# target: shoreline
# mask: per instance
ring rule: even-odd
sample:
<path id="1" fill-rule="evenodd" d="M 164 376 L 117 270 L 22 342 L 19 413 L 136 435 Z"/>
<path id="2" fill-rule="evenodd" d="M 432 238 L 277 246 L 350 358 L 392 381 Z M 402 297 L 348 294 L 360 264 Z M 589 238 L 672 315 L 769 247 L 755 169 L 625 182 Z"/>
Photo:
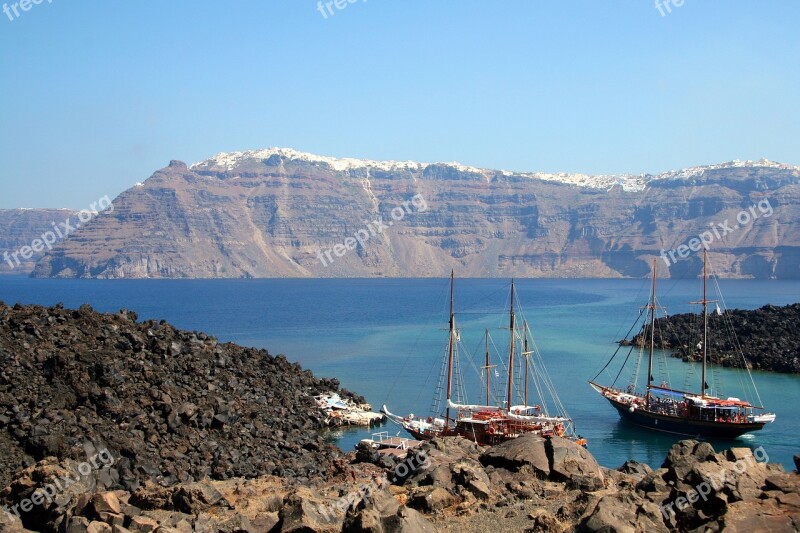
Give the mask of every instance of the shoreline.
<path id="1" fill-rule="evenodd" d="M 95 532 L 112 525 L 141 531 L 158 527 L 199 528 L 211 526 L 221 531 L 292 530 L 335 531 L 368 523 L 401 524 L 421 530 L 454 530 L 459 524 L 501 520 L 510 525 L 525 523 L 549 532 L 608 521 L 606 505 L 616 509 L 619 498 L 639 501 L 649 525 L 666 529 L 696 519 L 685 513 L 659 521 L 657 498 L 676 499 L 653 475 L 694 483 L 684 463 L 730 465 L 754 455 L 745 447 L 717 454 L 709 444 L 686 440 L 673 446 L 663 468 L 656 470 L 630 460 L 619 471 L 601 467 L 589 452 L 564 439 L 527 436 L 490 448 L 480 448 L 461 438 L 436 439 L 395 460 L 364 450 L 345 452 L 327 443 L 314 395 L 334 392 L 359 404 L 365 399 L 340 387 L 337 379 L 315 377 L 309 370 L 269 352 L 218 341 L 202 332 L 179 330 L 162 320 L 139 321 L 136 313 L 123 309 L 116 313 L 98 313 L 86 304 L 79 309 L 1 304 L 0 309 L 0 412 L 0 438 L 8 481 L 0 497 L 10 511 L 0 515 L 10 531 L 23 524 L 29 530 L 54 531 L 65 525 Z M 795 490 L 796 474 L 784 474 L 779 464 L 749 469 L 764 477 L 759 491 L 785 515 L 793 504 L 767 487 L 770 476 L 782 476 L 778 490 Z M 82 472 L 89 455 L 113 458 Z M 69 485 L 52 482 L 77 471 L 82 475 Z M 529 510 L 529 501 L 538 501 L 550 511 Z M 763 501 L 747 497 L 748 506 Z M 387 475 L 389 485 L 375 481 Z M 625 517 L 636 524 L 642 517 Z"/>

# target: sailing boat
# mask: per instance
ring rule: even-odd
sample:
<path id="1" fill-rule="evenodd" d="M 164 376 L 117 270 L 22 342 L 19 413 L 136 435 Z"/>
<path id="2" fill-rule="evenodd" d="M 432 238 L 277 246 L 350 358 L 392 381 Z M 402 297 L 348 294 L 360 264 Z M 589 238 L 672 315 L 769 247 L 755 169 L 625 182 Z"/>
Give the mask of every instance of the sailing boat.
<path id="1" fill-rule="evenodd" d="M 734 397 L 723 399 L 706 393 L 709 388 L 706 380 L 708 335 L 708 304 L 716 302 L 707 298 L 708 268 L 707 252 L 703 254 L 703 299 L 694 304 L 701 304 L 703 311 L 703 338 L 698 348 L 702 348 L 701 391 L 689 392 L 670 388 L 666 382 L 660 386 L 653 384 L 653 353 L 655 345 L 655 320 L 658 307 L 656 297 L 656 259 L 653 263 L 652 289 L 649 304 L 645 307 L 649 312 L 648 351 L 647 385 L 643 393 L 638 391 L 633 380 L 626 390 L 600 385 L 594 381 L 609 365 L 616 354 L 608 361 L 604 367 L 589 383 L 599 393 L 617 410 L 622 418 L 644 428 L 685 435 L 732 439 L 749 432 L 759 430 L 775 420 L 775 414 L 769 413 L 756 414 L 762 407 Z M 760 403 L 757 390 L 748 369 L 752 386 Z"/>
<path id="2" fill-rule="evenodd" d="M 520 334 L 516 319 L 515 304 L 515 285 L 512 279 L 509 329 L 511 334 L 508 364 L 508 377 L 504 405 L 492 405 L 491 388 L 491 370 L 496 367 L 490 362 L 488 329 L 486 333 L 486 357 L 484 366 L 486 379 L 486 405 L 461 404 L 453 401 L 453 375 L 456 347 L 461 335 L 456 327 L 454 307 L 454 272 L 450 273 L 450 309 L 446 380 L 446 401 L 443 416 L 429 417 L 425 419 L 416 418 L 413 414 L 403 417 L 391 413 L 384 404 L 381 412 L 417 439 L 424 440 L 442 436 L 461 436 L 482 445 L 493 445 L 529 433 L 545 436 L 566 436 L 585 446 L 586 441 L 574 434 L 574 425 L 557 396 L 555 389 L 542 364 L 531 371 L 531 356 L 537 356 L 541 364 L 541 357 L 537 350 L 530 350 L 528 322 L 523 322 L 523 343 L 521 355 L 525 358 L 524 389 L 522 393 L 523 404 L 514 405 L 515 359 L 518 349 L 516 339 Z M 551 416 L 546 402 L 541 398 L 541 404 L 530 405 L 528 401 L 528 375 L 533 375 L 538 390 L 548 392 L 558 414 Z"/>

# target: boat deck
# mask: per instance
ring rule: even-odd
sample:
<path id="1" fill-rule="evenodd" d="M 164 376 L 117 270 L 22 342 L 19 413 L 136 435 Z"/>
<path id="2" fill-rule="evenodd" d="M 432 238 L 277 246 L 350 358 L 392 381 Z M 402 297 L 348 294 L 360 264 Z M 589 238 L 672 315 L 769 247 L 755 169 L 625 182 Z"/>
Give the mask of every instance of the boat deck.
<path id="1" fill-rule="evenodd" d="M 404 456 L 408 451 L 421 445 L 422 441 L 396 436 L 389 436 L 387 432 L 382 432 L 373 434 L 373 438 L 368 441 L 377 449 L 378 453 L 384 455 Z"/>
<path id="2" fill-rule="evenodd" d="M 382 448 L 392 448 L 409 449 L 417 447 L 422 444 L 422 441 L 396 436 L 391 436 L 393 437 L 384 438 L 376 443 Z"/>

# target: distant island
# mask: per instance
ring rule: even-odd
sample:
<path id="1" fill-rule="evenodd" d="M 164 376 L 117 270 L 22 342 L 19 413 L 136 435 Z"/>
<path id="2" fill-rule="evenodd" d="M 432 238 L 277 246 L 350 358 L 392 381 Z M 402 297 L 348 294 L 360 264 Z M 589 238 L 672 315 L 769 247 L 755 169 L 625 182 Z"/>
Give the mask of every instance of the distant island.
<path id="1" fill-rule="evenodd" d="M 287 278 L 442 277 L 453 268 L 462 277 L 601 278 L 646 278 L 656 258 L 660 277 L 693 278 L 701 273 L 700 242 L 707 243 L 716 273 L 721 277 L 751 279 L 800 279 L 800 167 L 767 161 L 737 161 L 653 174 L 594 176 L 577 173 L 518 172 L 469 167 L 456 163 L 422 163 L 325 157 L 285 148 L 223 153 L 190 166 L 176 160 L 113 199 L 113 206 L 47 250 L 30 246 L 50 226 L 50 213 L 14 210 L 0 213 L 0 254 L 9 253 L 0 266 L 0 273 L 22 273 L 44 278 Z M 30 262 L 18 266 L 15 258 L 27 258 Z M 65 221 L 67 213 L 52 221 Z"/>
<path id="2" fill-rule="evenodd" d="M 732 327 L 736 337 L 726 334 L 709 334 L 708 356 L 711 363 L 732 367 L 742 367 L 741 359 L 738 354 L 740 349 L 750 368 L 754 369 L 786 373 L 800 373 L 800 302 L 782 307 L 767 305 L 755 310 L 728 310 L 721 314 L 713 313 L 709 314 L 709 332 L 721 332 Z M 703 356 L 698 343 L 702 336 L 702 322 L 699 314 L 687 313 L 657 319 L 655 343 L 658 348 L 673 350 L 673 355 L 688 361 L 697 361 Z M 641 331 L 630 343 L 640 345 L 644 342 Z"/>

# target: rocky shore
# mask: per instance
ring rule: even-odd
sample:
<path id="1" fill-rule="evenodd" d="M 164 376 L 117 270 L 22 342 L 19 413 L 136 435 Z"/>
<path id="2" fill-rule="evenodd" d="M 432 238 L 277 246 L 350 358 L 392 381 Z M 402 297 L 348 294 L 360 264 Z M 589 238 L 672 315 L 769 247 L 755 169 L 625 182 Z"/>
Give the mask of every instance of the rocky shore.
<path id="1" fill-rule="evenodd" d="M 317 379 L 308 370 L 268 352 L 220 342 L 204 333 L 181 331 L 163 321 L 138 322 L 136 314 L 125 310 L 111 314 L 100 314 L 87 305 L 73 311 L 63 307 L 0 306 L 0 486 L 5 486 L 16 472 L 47 457 L 83 461 L 90 452 L 108 448 L 119 460 L 107 473 L 106 485 L 134 492 L 146 480 L 165 486 L 203 479 L 251 478 L 266 475 L 284 476 L 302 483 L 331 475 L 341 454 L 335 447 L 326 443 L 318 430 L 325 424 L 312 396 L 335 391 L 362 404 L 365 400 L 339 388 L 336 379 Z"/>
<path id="2" fill-rule="evenodd" d="M 312 396 L 335 392 L 360 403 L 363 399 L 339 388 L 335 380 L 319 379 L 283 357 L 224 343 L 201 333 L 178 330 L 164 322 L 141 321 L 130 311 L 101 315 L 87 306 L 77 310 L 0 304 L 0 459 L 2 466 L 0 532 L 42 531 L 67 533 L 188 532 L 347 532 L 624 531 L 800 531 L 800 475 L 768 462 L 767 451 L 737 448 L 717 453 L 709 444 L 686 440 L 674 445 L 658 469 L 630 461 L 615 471 L 600 467 L 589 451 L 565 439 L 527 435 L 489 449 L 459 438 L 434 439 L 400 457 L 382 455 L 366 445 L 346 454 L 323 442 L 321 416 Z"/>
<path id="3" fill-rule="evenodd" d="M 741 358 L 738 354 L 738 345 L 751 369 L 790 373 L 800 373 L 800 303 L 780 307 L 768 305 L 755 310 L 729 310 L 720 315 L 712 312 L 709 316 L 709 332 L 708 354 L 710 362 L 725 366 L 742 367 Z M 674 356 L 689 360 L 697 360 L 702 356 L 697 347 L 702 338 L 702 323 L 700 315 L 688 313 L 656 319 L 656 346 L 674 351 Z M 638 344 L 643 343 L 643 334 L 639 333 L 631 342 Z M 731 326 L 736 335 L 735 339 L 727 332 Z"/>
<path id="4" fill-rule="evenodd" d="M 488 531 L 563 532 L 583 531 L 655 533 L 673 531 L 783 532 L 800 530 L 800 475 L 768 462 L 762 449 L 735 448 L 717 453 L 709 444 L 690 440 L 675 443 L 658 469 L 630 461 L 614 471 L 600 467 L 588 451 L 567 440 L 556 437 L 549 439 L 528 435 L 485 450 L 460 437 L 437 438 L 412 451 L 406 459 L 389 459 L 367 450 L 351 453 L 337 476 L 302 486 L 290 479 L 266 475 L 252 479 L 204 480 L 165 487 L 147 481 L 135 491 L 111 490 L 92 476 L 64 491 L 23 523 L 12 514 L 0 513 L 0 531 L 22 532 L 24 528 L 40 531 L 125 533 L 129 532 L 270 532 L 319 533 L 352 532 L 433 532 L 484 533 Z M 75 468 L 73 463 L 48 459 L 18 474 L 2 495 L 8 501 L 22 501 L 43 489 L 43 481 Z"/>

